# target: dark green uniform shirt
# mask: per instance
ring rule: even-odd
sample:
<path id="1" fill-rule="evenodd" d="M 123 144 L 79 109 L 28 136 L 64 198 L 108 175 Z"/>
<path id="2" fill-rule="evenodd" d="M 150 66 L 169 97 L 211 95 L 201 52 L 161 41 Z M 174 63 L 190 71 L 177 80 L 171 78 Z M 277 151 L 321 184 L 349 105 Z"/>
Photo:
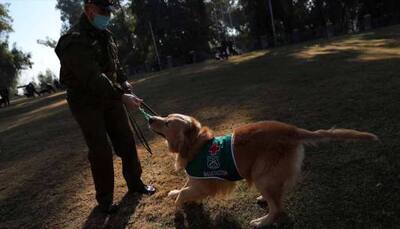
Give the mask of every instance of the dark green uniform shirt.
<path id="1" fill-rule="evenodd" d="M 69 100 L 79 102 L 97 103 L 100 101 L 120 99 L 123 92 L 120 86 L 126 79 L 118 59 L 118 53 L 116 44 L 111 33 L 107 30 L 102 31 L 97 29 L 92 25 L 83 13 L 78 23 L 74 26 L 64 35 L 60 39 L 55 50 L 61 64 L 60 77 L 61 83 L 66 86 Z"/>

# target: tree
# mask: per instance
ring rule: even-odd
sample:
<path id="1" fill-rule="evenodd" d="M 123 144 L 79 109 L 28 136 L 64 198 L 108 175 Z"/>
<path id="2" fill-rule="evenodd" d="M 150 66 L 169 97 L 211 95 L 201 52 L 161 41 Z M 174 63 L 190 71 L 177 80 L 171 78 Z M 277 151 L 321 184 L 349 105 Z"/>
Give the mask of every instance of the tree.
<path id="1" fill-rule="evenodd" d="M 119 56 L 122 64 L 125 65 L 129 63 L 133 62 L 134 55 L 133 53 L 135 49 L 135 45 L 133 33 L 134 33 L 136 21 L 134 16 L 130 13 L 129 6 L 121 4 L 119 1 L 117 1 L 120 8 L 116 13 L 115 11 L 109 28 L 113 33 L 118 45 L 119 49 Z"/>
<path id="2" fill-rule="evenodd" d="M 222 41 L 226 39 L 234 41 L 237 43 L 246 43 L 248 39 L 250 30 L 249 29 L 249 24 L 247 20 L 248 18 L 244 9 L 237 0 L 213 0 L 206 3 L 207 12 L 210 22 L 210 42 L 213 48 L 220 45 Z"/>
<path id="3" fill-rule="evenodd" d="M 132 12 L 136 19 L 136 24 L 135 31 L 137 46 L 137 59 L 139 63 L 149 62 L 152 63 L 155 59 L 155 49 L 152 38 L 150 26 L 151 26 L 155 37 L 155 44 L 159 50 L 164 63 L 167 56 L 172 56 L 178 64 L 186 63 L 192 60 L 191 56 L 194 52 L 203 56 L 209 54 L 209 47 L 208 43 L 210 39 L 210 20 L 206 10 L 206 6 L 203 0 L 170 0 L 166 1 L 162 0 L 150 0 L 148 1 L 132 1 L 131 6 Z"/>
<path id="4" fill-rule="evenodd" d="M 37 77 L 41 85 L 42 84 L 52 84 L 54 79 L 55 79 L 56 76 L 55 75 L 50 69 L 47 69 L 45 73 L 39 72 L 38 77 Z"/>
<path id="5" fill-rule="evenodd" d="M 1 4 L 0 2 L 0 37 L 1 39 L 4 34 L 14 31 L 12 29 L 11 22 L 12 24 L 12 19 L 8 13 L 8 8 L 7 10 L 8 4 Z"/>
<path id="6" fill-rule="evenodd" d="M 268 37 L 272 37 L 272 33 L 271 24 L 268 14 L 267 7 L 267 0 L 240 0 L 240 3 L 244 9 L 246 13 L 248 23 L 249 33 L 249 39 L 251 39 L 253 44 L 253 48 L 262 48 L 260 37 L 267 35 Z"/>
<path id="7" fill-rule="evenodd" d="M 21 70 L 32 67 L 31 56 L 29 53 L 25 53 L 18 49 L 14 43 L 13 46 L 10 50 L 7 38 L 7 34 L 12 31 L 12 19 L 8 13 L 7 5 L 0 3 L 0 88 L 5 87 L 9 88 L 11 87 L 15 87 L 17 82 L 18 76 Z"/>
<path id="8" fill-rule="evenodd" d="M 78 22 L 79 18 L 82 13 L 82 0 L 57 0 L 56 10 L 57 9 L 59 9 L 61 13 L 61 21 L 63 22 L 62 29 L 63 32 L 67 31 L 71 26 Z"/>
<path id="9" fill-rule="evenodd" d="M 57 45 L 57 41 L 54 40 L 48 37 L 44 38 L 46 39 L 39 39 L 38 38 L 37 43 L 43 45 L 47 47 L 52 48 L 54 49 L 56 46 Z"/>
<path id="10" fill-rule="evenodd" d="M 165 65 L 166 56 L 172 56 L 176 64 L 183 64 L 191 61 L 192 53 L 201 53 L 206 57 L 210 52 L 210 47 L 218 45 L 222 40 L 235 38 L 238 43 L 242 43 L 242 49 L 262 48 L 266 38 L 269 44 L 273 41 L 272 26 L 268 0 L 139 0 L 115 0 L 121 2 L 125 12 L 120 10 L 115 12 L 112 20 L 110 29 L 114 34 L 120 49 L 120 57 L 122 64 L 130 66 L 139 66 L 145 63 L 154 64 L 156 57 L 156 47 Z M 271 0 L 275 20 L 274 25 L 280 41 L 285 43 L 292 41 L 304 40 L 327 35 L 327 27 L 337 33 L 344 33 L 361 25 L 365 14 L 370 14 L 374 25 L 380 26 L 400 21 L 400 0 Z M 81 0 L 58 0 L 57 9 L 61 10 L 64 31 L 78 20 L 82 9 Z M 55 43 L 49 39 L 38 42 L 51 47 Z M 294 34 L 302 34 L 303 39 L 295 38 Z"/>
<path id="11" fill-rule="evenodd" d="M 302 33 L 307 33 L 313 37 L 325 35 L 325 28 L 329 25 L 333 32 L 339 34 L 354 30 L 357 31 L 364 19 L 364 15 L 368 14 L 372 16 L 372 20 L 375 26 L 381 26 L 400 22 L 400 1 L 396 0 L 336 0 L 334 1 L 328 0 L 271 0 L 274 14 L 276 20 L 275 24 L 279 34 L 284 33 L 287 38 L 286 41 L 289 41 L 294 29 Z M 268 11 L 267 0 L 238 0 L 240 6 L 246 11 L 246 20 L 243 24 L 244 26 L 248 22 L 249 38 L 257 42 L 259 37 L 265 35 L 271 38 L 271 25 Z"/>
<path id="12" fill-rule="evenodd" d="M 61 33 L 65 33 L 67 31 L 76 23 L 77 23 L 82 13 L 82 0 L 57 0 L 56 9 L 60 10 L 61 14 L 61 18 L 60 18 L 63 24 L 62 25 Z M 37 43 L 53 49 L 56 47 L 57 43 L 58 42 L 48 37 L 44 38 L 46 39 L 39 39 L 38 38 Z"/>

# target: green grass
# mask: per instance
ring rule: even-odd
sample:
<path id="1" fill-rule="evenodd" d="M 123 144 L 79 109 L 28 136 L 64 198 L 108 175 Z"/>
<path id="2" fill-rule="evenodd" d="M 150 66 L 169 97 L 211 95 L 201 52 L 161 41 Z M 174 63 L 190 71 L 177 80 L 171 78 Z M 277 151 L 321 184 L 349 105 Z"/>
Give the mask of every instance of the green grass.
<path id="1" fill-rule="evenodd" d="M 220 134 L 231 132 L 232 128 L 248 123 L 263 120 L 279 120 L 312 130 L 335 126 L 373 132 L 381 138 L 382 143 L 333 143 L 307 148 L 302 177 L 298 185 L 289 193 L 285 203 L 289 217 L 280 227 L 287 228 L 397 228 L 400 222 L 397 215 L 400 210 L 399 125 L 400 101 L 400 25 L 362 34 L 250 53 L 222 62 L 213 61 L 152 74 L 136 76 L 131 79 L 136 83 L 134 91 L 161 114 L 182 113 L 194 116 Z M 173 157 L 169 155 L 163 140 L 146 130 L 156 155 L 150 157 L 140 148 L 145 181 L 156 185 L 159 191 L 154 197 L 125 196 L 126 188 L 120 172 L 121 162 L 116 158 L 115 168 L 116 174 L 115 199 L 122 202 L 121 212 L 107 219 L 95 210 L 94 189 L 86 156 L 86 147 L 81 134 L 65 103 L 65 94 L 61 93 L 49 97 L 31 100 L 24 99 L 16 101 L 14 106 L 0 110 L 0 228 L 100 228 L 104 227 L 119 228 L 248 228 L 250 220 L 266 214 L 267 210 L 256 205 L 257 191 L 246 187 L 244 182 L 239 183 L 237 190 L 226 200 L 205 200 L 202 205 L 189 205 L 184 219 L 175 216 L 173 201 L 166 197 L 169 190 L 182 187 L 185 174 L 173 172 Z"/>

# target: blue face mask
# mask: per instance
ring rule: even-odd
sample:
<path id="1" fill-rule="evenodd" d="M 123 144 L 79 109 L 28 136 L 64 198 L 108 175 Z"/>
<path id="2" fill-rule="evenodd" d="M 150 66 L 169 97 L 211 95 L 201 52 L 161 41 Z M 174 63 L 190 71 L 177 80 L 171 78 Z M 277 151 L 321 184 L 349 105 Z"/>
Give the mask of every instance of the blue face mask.
<path id="1" fill-rule="evenodd" d="M 111 18 L 110 16 L 96 15 L 95 16 L 92 22 L 92 24 L 93 26 L 100 30 L 105 30 L 108 26 L 110 22 Z"/>

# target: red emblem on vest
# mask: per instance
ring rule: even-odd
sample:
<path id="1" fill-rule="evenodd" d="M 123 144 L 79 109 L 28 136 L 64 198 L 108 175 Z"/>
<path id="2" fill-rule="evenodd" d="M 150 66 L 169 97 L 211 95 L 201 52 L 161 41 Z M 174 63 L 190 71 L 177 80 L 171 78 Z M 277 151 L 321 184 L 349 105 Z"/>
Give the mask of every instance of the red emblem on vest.
<path id="1" fill-rule="evenodd" d="M 219 151 L 220 153 L 220 146 L 218 144 L 214 143 L 209 149 L 209 153 L 211 153 L 211 155 L 216 155 Z"/>

